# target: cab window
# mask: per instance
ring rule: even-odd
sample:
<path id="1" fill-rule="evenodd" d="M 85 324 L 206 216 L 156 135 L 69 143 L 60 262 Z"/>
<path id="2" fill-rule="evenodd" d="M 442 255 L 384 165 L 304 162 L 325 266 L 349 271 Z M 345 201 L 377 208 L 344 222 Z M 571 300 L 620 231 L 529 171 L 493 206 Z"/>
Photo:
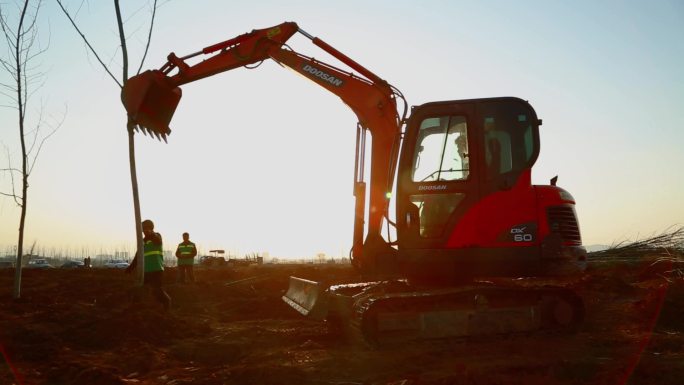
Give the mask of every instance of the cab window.
<path id="1" fill-rule="evenodd" d="M 494 104 L 489 106 L 483 115 L 484 150 L 487 179 L 492 179 L 499 175 L 514 172 L 518 172 L 530 167 L 535 158 L 538 151 L 534 135 L 533 119 L 527 111 L 519 106 L 508 104 Z"/>
<path id="2" fill-rule="evenodd" d="M 464 180 L 469 178 L 470 170 L 468 146 L 467 124 L 465 116 L 440 116 L 427 118 L 421 122 L 414 154 L 412 178 L 413 182 L 424 182 L 445 181 Z"/>

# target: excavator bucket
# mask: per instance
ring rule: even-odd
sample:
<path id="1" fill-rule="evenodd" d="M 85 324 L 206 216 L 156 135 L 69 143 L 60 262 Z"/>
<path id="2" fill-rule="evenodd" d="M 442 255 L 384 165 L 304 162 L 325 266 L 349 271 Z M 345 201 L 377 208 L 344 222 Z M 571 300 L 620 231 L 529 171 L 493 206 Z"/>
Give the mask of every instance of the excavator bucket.
<path id="1" fill-rule="evenodd" d="M 287 304 L 305 316 L 314 319 L 321 320 L 325 319 L 327 312 L 327 303 L 325 291 L 326 287 L 320 283 L 296 277 L 291 276 L 288 290 L 282 298 Z"/>
<path id="2" fill-rule="evenodd" d="M 128 79 L 122 91 L 122 101 L 129 116 L 143 132 L 166 140 L 166 136 L 170 134 L 169 124 L 182 95 L 181 89 L 169 83 L 168 78 L 159 71 L 147 71 Z"/>

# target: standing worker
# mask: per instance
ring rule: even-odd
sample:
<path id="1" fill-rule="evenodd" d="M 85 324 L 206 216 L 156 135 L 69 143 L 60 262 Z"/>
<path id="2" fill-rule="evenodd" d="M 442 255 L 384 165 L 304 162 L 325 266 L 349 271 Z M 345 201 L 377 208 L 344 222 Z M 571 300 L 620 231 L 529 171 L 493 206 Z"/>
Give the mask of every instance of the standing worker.
<path id="1" fill-rule="evenodd" d="M 142 225 L 144 248 L 143 253 L 144 259 L 144 285 L 152 290 L 155 297 L 163 306 L 166 311 L 170 310 L 171 299 L 167 293 L 162 288 L 163 275 L 164 271 L 162 238 L 159 233 L 154 232 L 154 223 L 150 220 L 144 220 Z M 135 269 L 141 253 L 138 251 L 135 257 L 125 272 L 129 273 Z"/>
<path id="2" fill-rule="evenodd" d="M 186 232 L 182 234 L 183 242 L 178 245 L 176 252 L 176 256 L 178 259 L 178 277 L 177 281 L 180 283 L 186 283 L 186 273 L 188 278 L 189 282 L 194 282 L 194 275 L 193 271 L 194 259 L 197 254 L 197 250 L 195 244 L 189 240 L 189 234 Z"/>

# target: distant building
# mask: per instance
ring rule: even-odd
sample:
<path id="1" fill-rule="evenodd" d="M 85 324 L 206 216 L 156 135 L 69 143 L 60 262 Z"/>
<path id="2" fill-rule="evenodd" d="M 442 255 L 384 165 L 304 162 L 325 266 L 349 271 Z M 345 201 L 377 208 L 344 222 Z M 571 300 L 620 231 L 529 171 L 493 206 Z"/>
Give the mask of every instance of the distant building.
<path id="1" fill-rule="evenodd" d="M 115 251 L 114 255 L 114 259 L 119 260 L 124 260 L 129 261 L 130 259 L 130 253 L 127 251 Z"/>

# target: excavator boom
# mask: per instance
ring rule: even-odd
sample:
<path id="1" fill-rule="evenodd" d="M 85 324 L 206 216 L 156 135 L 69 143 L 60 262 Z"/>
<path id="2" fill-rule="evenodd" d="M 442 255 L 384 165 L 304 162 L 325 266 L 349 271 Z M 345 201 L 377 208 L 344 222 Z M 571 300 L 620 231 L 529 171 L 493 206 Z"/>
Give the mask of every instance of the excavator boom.
<path id="1" fill-rule="evenodd" d="M 121 97 L 130 119 L 145 132 L 164 138 L 171 133 L 169 124 L 182 95 L 181 85 L 237 68 L 253 64 L 269 58 L 267 51 L 272 48 L 281 46 L 299 29 L 295 23 L 288 22 L 266 29 L 256 30 L 204 48 L 199 51 L 179 58 L 174 52 L 170 53 L 165 64 L 158 70 L 146 71 L 129 79 L 124 85 Z M 201 55 L 211 55 L 198 63 L 190 66 L 186 61 Z"/>
<path id="2" fill-rule="evenodd" d="M 143 131 L 164 139 L 170 134 L 169 124 L 182 95 L 181 85 L 231 70 L 252 65 L 270 59 L 299 73 L 337 96 L 354 111 L 358 119 L 357 154 L 354 194 L 357 199 L 352 257 L 357 267 L 363 268 L 372 265 L 373 254 L 379 251 L 394 250 L 381 238 L 382 219 L 388 215 L 388 194 L 392 187 L 398 151 L 401 126 L 403 118 L 398 116 L 395 96 L 398 92 L 384 80 L 322 40 L 303 31 L 294 22 L 286 22 L 274 27 L 256 30 L 210 46 L 192 54 L 180 57 L 172 53 L 168 55 L 168 61 L 158 70 L 147 71 L 128 80 L 122 91 L 122 101 L 132 122 Z M 362 76 L 357 75 L 291 50 L 284 44 L 298 31 L 316 45 Z M 365 150 L 365 129 L 372 135 L 370 188 L 368 214 L 368 237 L 363 241 L 365 221 L 364 213 L 366 192 L 363 177 L 363 154 Z M 202 56 L 202 61 L 190 65 L 188 60 Z"/>

